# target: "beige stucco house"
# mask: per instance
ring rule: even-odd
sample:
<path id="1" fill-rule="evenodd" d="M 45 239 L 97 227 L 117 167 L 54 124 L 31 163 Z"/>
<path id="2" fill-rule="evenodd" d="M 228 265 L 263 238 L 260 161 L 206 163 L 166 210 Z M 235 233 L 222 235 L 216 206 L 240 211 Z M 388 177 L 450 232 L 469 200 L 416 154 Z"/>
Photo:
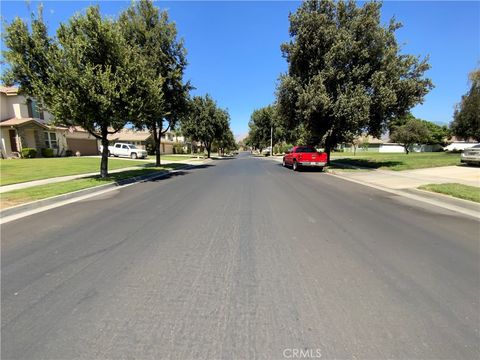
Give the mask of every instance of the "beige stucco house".
<path id="1" fill-rule="evenodd" d="M 48 148 L 54 149 L 54 156 L 64 156 L 67 149 L 75 153 L 78 151 L 83 155 L 96 155 L 98 152 L 97 139 L 80 127 L 69 127 L 71 128 L 51 125 L 52 115 L 40 108 L 34 99 L 27 98 L 18 93 L 18 88 L 14 87 L 0 87 L 0 127 L 1 141 L 0 148 L 2 157 L 11 157 L 21 152 L 22 148 L 33 148 L 37 150 L 37 156 L 41 156 L 41 148 Z"/>
<path id="2" fill-rule="evenodd" d="M 150 151 L 153 146 L 153 141 L 151 133 L 147 131 L 137 131 L 133 129 L 128 129 L 126 128 L 116 133 L 108 135 L 108 138 L 111 143 L 119 142 L 133 144 L 140 148 L 149 150 Z M 172 154 L 174 145 L 176 143 L 184 144 L 184 136 L 177 136 L 171 132 L 166 132 L 161 139 L 161 146 L 160 151 L 164 154 Z"/>

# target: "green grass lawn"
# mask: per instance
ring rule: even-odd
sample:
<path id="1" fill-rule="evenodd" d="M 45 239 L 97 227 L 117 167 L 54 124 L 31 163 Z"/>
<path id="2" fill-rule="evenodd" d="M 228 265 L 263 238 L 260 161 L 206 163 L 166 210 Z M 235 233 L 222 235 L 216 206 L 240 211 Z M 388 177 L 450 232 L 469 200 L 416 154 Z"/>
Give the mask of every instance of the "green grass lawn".
<path id="1" fill-rule="evenodd" d="M 63 176 L 99 172 L 100 164 L 100 158 L 80 157 L 66 157 L 62 158 L 44 158 L 28 159 L 0 160 L 0 184 L 5 185 L 49 178 Z M 144 166 L 147 162 L 130 160 L 114 159 L 110 158 L 108 162 L 109 164 L 109 170 L 112 170 L 136 166 Z"/>
<path id="2" fill-rule="evenodd" d="M 463 199 L 472 201 L 480 203 L 480 187 L 471 186 L 455 183 L 447 183 L 445 184 L 429 184 L 420 186 L 419 189 L 440 193 Z"/>
<path id="3" fill-rule="evenodd" d="M 460 154 L 456 154 L 440 152 L 426 152 L 422 153 L 412 153 L 408 154 L 400 153 L 358 153 L 354 156 L 353 153 L 331 153 L 332 165 L 336 165 L 347 164 L 362 167 L 398 171 L 434 167 L 456 165 L 460 165 Z"/>
<path id="4" fill-rule="evenodd" d="M 123 180 L 134 177 L 139 176 L 163 172 L 185 166 L 184 164 L 174 163 L 159 167 L 141 168 L 137 170 L 129 170 L 112 174 L 106 179 L 102 179 L 97 176 L 93 177 L 83 178 L 51 184 L 42 185 L 11 191 L 1 194 L 1 208 L 6 208 L 25 203 L 46 198 L 64 194 L 71 192 L 93 187 Z"/>

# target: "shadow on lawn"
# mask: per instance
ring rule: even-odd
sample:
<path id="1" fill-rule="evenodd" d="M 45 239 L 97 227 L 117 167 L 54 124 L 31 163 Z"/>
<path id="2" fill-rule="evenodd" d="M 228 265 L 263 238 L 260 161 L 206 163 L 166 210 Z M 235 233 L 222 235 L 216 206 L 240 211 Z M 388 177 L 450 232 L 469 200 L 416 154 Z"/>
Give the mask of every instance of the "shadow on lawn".
<path id="1" fill-rule="evenodd" d="M 341 168 L 342 164 L 353 166 L 361 168 L 372 168 L 377 169 L 383 167 L 391 167 L 405 164 L 401 161 L 373 161 L 366 159 L 358 159 L 346 158 L 342 159 L 332 160 L 330 167 L 335 167 L 335 165 L 339 165 L 335 168 Z"/>

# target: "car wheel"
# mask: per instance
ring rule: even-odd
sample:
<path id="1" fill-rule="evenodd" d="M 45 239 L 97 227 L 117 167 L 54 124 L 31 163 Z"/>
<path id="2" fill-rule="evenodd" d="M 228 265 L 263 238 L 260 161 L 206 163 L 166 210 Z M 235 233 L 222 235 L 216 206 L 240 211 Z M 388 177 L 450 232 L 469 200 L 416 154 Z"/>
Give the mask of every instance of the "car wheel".
<path id="1" fill-rule="evenodd" d="M 293 165 L 292 167 L 294 171 L 298 171 L 299 167 L 297 161 L 294 160 Z"/>
<path id="2" fill-rule="evenodd" d="M 131 159 L 137 159 L 137 154 L 135 153 L 131 153 Z"/>

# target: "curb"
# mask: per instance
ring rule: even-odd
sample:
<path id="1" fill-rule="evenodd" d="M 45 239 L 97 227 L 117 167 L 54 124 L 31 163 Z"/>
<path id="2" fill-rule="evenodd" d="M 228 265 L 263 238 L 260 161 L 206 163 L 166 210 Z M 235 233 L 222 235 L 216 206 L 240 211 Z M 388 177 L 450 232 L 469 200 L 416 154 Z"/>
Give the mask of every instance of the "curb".
<path id="1" fill-rule="evenodd" d="M 191 165 L 189 164 L 182 167 L 172 170 L 161 171 L 157 173 L 134 177 L 103 185 L 101 185 L 68 193 L 19 205 L 0 211 L 0 223 L 4 223 L 11 220 L 4 218 L 14 216 L 17 218 L 25 213 L 37 210 L 44 207 L 50 208 L 55 207 L 56 204 L 82 197 L 90 197 L 111 190 L 138 183 L 161 178 L 182 170 L 193 168 L 203 164 L 199 164 Z"/>
<path id="2" fill-rule="evenodd" d="M 403 191 L 414 194 L 418 194 L 419 196 L 423 196 L 427 198 L 436 198 L 440 200 L 443 200 L 447 202 L 454 202 L 458 203 L 458 206 L 465 206 L 470 208 L 476 211 L 480 214 L 480 203 L 460 198 L 455 197 L 450 195 L 434 192 L 417 188 L 410 188 Z"/>
<path id="3" fill-rule="evenodd" d="M 452 202 L 456 202 L 456 200 L 462 200 L 455 204 L 448 204 L 444 196 L 439 196 L 435 193 L 428 193 L 428 198 L 424 191 L 420 191 L 416 189 L 410 189 L 402 190 L 392 189 L 381 186 L 368 183 L 355 179 L 348 178 L 341 175 L 330 172 L 329 175 L 348 181 L 380 190 L 389 193 L 397 195 L 435 206 L 465 215 L 475 218 L 476 220 L 480 220 L 480 206 L 476 210 L 477 203 L 455 198 L 447 198 Z M 465 203 L 467 203 L 473 208 L 467 208 Z"/>
<path id="4" fill-rule="evenodd" d="M 330 169 L 327 165 L 324 170 L 324 172 L 332 176 L 348 181 L 373 188 L 407 198 L 435 206 L 455 212 L 472 217 L 479 221 L 480 217 L 480 205 L 477 203 L 462 199 L 456 198 L 441 194 L 429 192 L 414 188 L 410 189 L 392 189 L 378 185 L 373 184 L 354 179 L 344 176 L 341 172 L 336 169 Z M 381 170 L 369 168 L 363 168 L 345 164 L 336 164 L 336 166 L 341 166 L 347 169 L 353 169 L 369 171 L 381 171 Z"/>

